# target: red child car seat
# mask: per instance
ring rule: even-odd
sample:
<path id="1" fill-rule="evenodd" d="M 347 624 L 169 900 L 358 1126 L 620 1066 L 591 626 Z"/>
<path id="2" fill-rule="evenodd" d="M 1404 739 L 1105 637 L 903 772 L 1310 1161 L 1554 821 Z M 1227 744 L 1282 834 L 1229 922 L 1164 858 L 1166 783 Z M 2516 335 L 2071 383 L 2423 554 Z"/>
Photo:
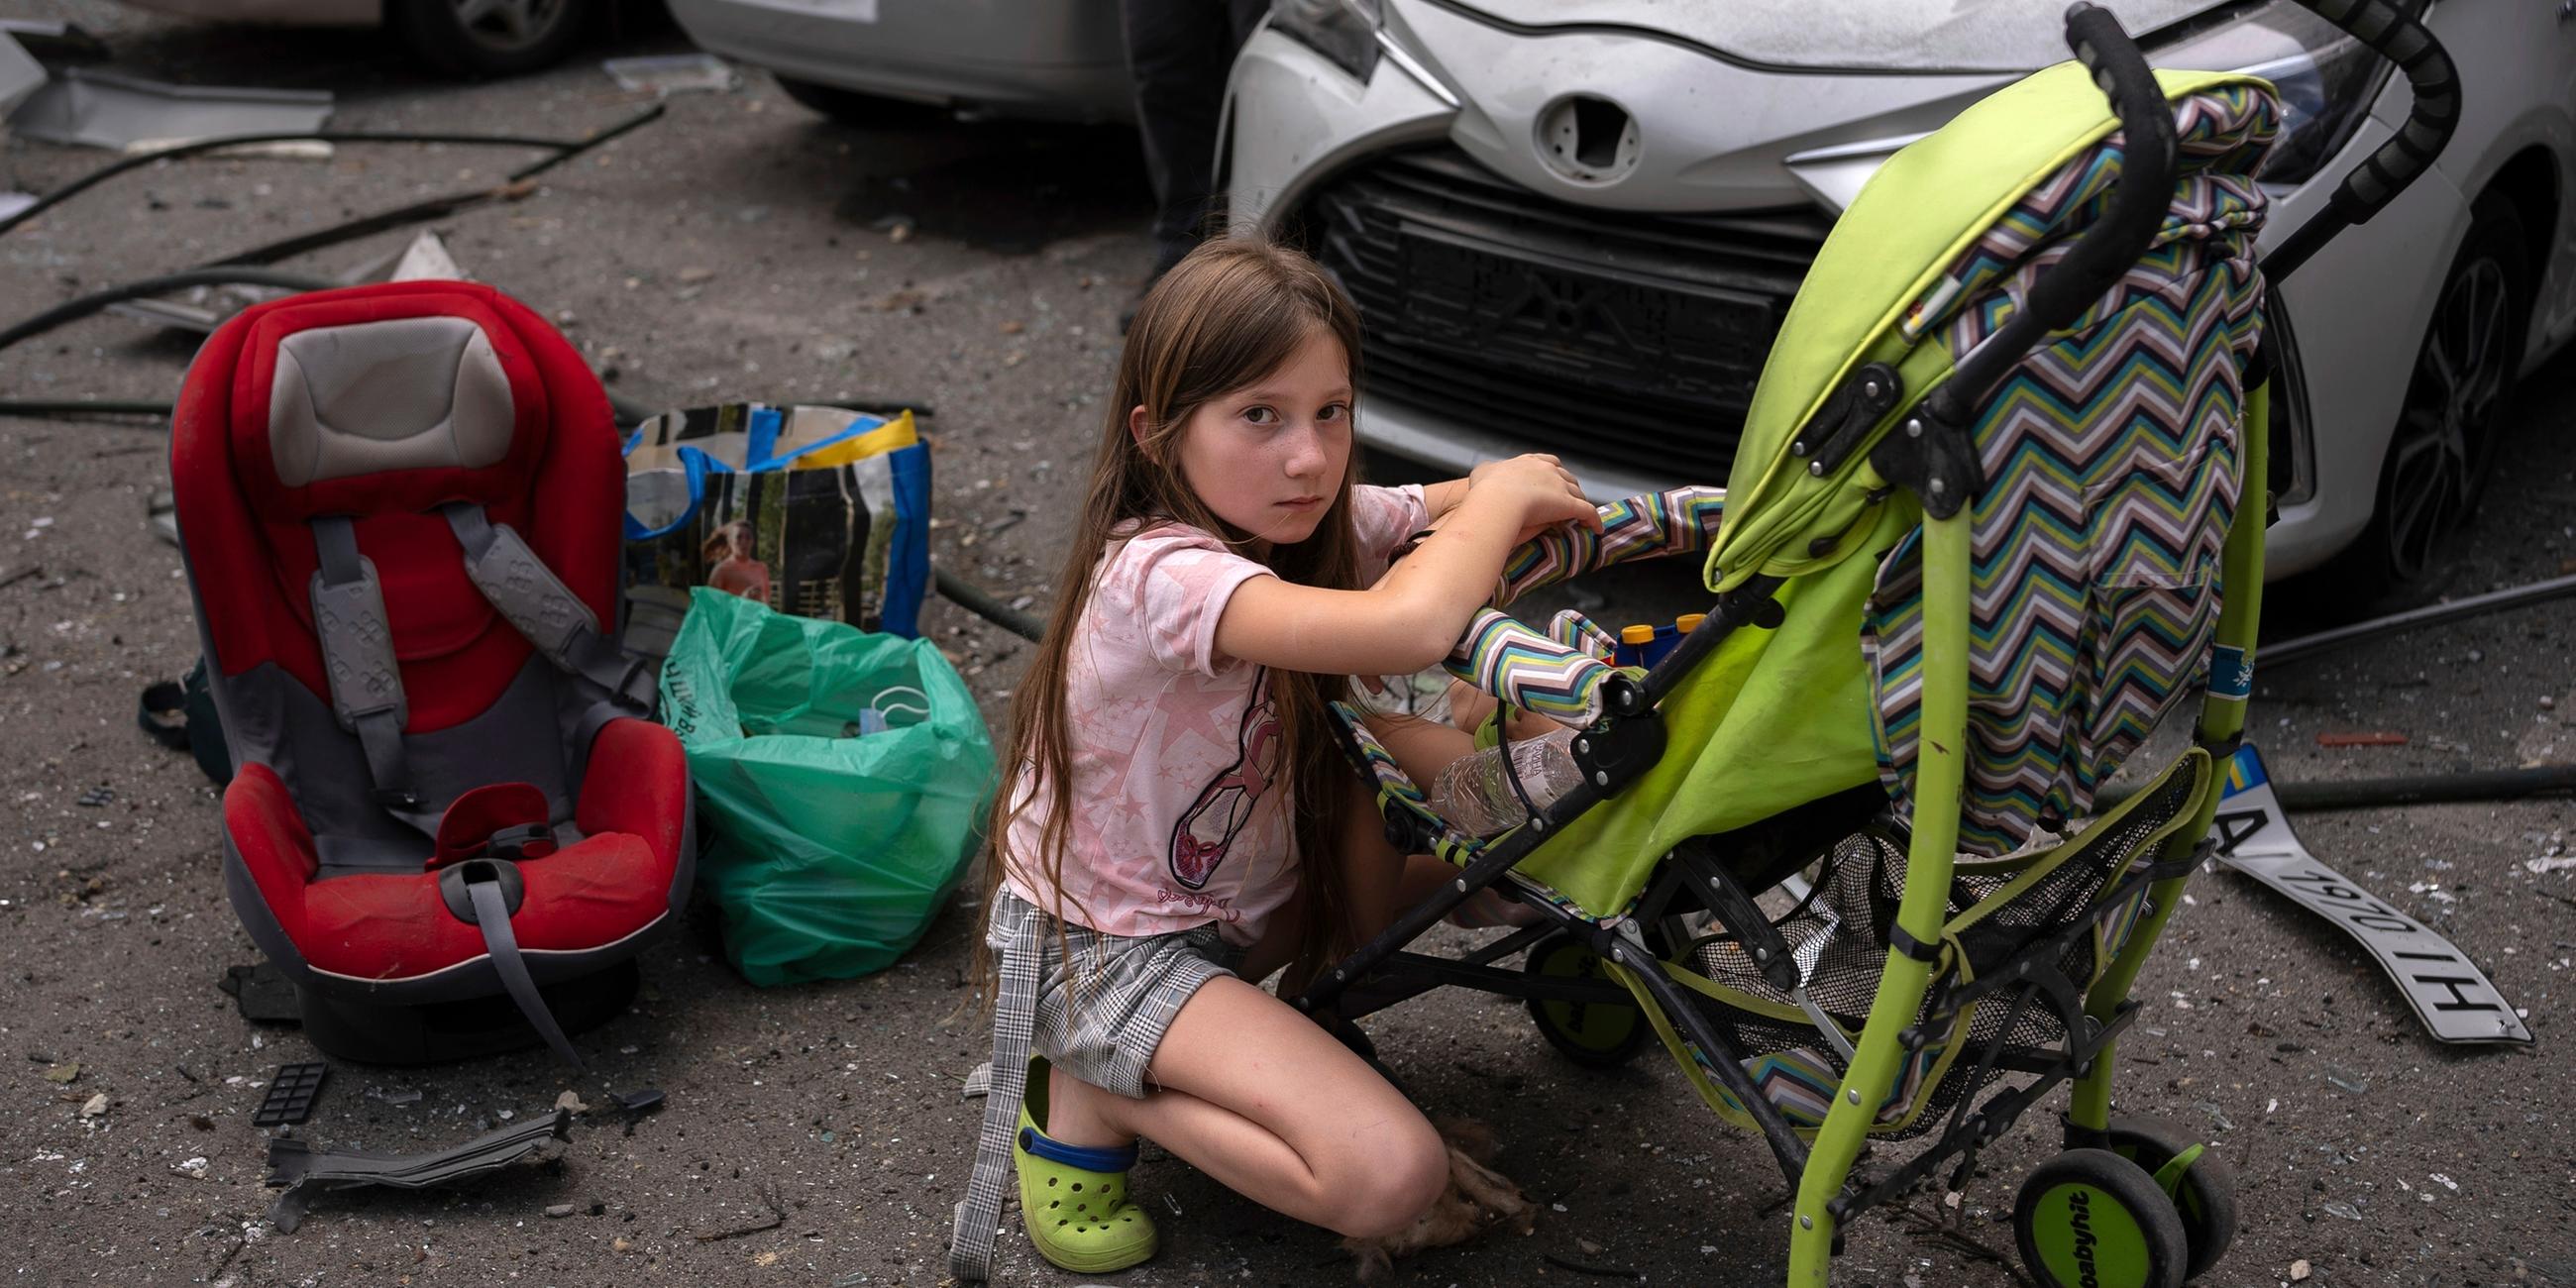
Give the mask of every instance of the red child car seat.
<path id="1" fill-rule="evenodd" d="M 679 741 L 651 719 L 653 673 L 617 649 L 623 465 L 606 394 L 570 345 L 532 310 L 485 286 L 436 280 L 367 286 L 290 297 L 247 310 L 215 332 L 192 364 L 174 416 L 172 462 L 179 528 L 216 705 L 237 772 L 224 795 L 227 891 L 251 938 L 296 983 L 309 1036 L 327 1053 L 356 1060 L 415 1064 L 545 1041 L 578 1066 L 566 1033 L 615 1015 L 633 994 L 635 954 L 651 933 L 673 922 L 691 884 L 691 791 Z"/>

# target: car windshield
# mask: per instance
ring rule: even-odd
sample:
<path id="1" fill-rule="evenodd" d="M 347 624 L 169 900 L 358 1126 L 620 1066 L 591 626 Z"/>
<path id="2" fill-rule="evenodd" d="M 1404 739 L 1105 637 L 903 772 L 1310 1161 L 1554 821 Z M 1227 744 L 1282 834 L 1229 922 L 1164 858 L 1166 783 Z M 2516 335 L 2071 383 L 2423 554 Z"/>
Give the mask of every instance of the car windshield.
<path id="1" fill-rule="evenodd" d="M 1806 69 L 1881 69 L 1915 71 L 2024 72 L 2067 59 L 2061 18 L 2066 0 L 1467 0 L 1471 5 L 1506 21 L 1538 27 L 1626 26 L 1662 30 L 1750 62 Z M 2220 5 L 2225 0 L 2101 0 L 2133 35 L 2143 36 Z"/>

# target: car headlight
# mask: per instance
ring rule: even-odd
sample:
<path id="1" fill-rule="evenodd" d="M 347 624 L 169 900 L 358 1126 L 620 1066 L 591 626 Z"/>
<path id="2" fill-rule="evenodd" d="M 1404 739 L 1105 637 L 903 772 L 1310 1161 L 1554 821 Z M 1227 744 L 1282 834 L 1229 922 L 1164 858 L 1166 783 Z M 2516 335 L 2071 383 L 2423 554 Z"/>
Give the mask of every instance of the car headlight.
<path id="1" fill-rule="evenodd" d="M 2278 91 L 2283 112 L 2282 134 L 2259 177 L 2266 183 L 2298 184 L 2314 176 L 2348 141 L 2365 118 L 2394 64 L 2293 0 L 2260 0 L 2215 25 L 2150 52 L 2156 66 L 2181 69 L 2248 72 L 2271 81 Z M 2400 7 L 2420 16 L 2425 0 L 2401 0 Z"/>
<path id="2" fill-rule="evenodd" d="M 1382 20 L 1380 0 L 1274 0 L 1269 19 L 1271 27 L 1305 44 L 1364 84 L 1369 80 L 1382 54 L 1377 33 Z"/>

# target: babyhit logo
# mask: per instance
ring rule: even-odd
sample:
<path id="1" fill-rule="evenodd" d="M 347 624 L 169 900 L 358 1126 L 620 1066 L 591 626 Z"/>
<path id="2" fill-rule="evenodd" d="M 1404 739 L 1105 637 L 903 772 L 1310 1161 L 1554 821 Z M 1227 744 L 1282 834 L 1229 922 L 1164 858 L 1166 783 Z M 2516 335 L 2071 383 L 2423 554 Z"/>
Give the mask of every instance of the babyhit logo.
<path id="1" fill-rule="evenodd" d="M 2086 1189 L 2076 1188 L 2069 1192 L 2070 1227 L 2074 1237 L 2074 1250 L 2082 1288 L 2100 1288 L 2094 1248 L 2098 1241 L 2093 1231 L 2089 1213 L 2089 1197 Z"/>

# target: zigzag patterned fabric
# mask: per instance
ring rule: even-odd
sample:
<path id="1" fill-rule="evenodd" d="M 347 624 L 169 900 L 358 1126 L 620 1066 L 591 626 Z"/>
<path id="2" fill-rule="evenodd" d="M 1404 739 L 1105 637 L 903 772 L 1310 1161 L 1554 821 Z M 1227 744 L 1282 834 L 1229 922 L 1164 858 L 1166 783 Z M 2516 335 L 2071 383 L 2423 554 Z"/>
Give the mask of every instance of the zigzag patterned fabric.
<path id="1" fill-rule="evenodd" d="M 1490 607 L 1472 619 L 1463 641 L 1444 664 L 1453 675 L 1511 704 L 1568 723 L 1590 724 L 1601 716 L 1601 683 L 1618 668 L 1576 647 L 1558 640 Z"/>
<path id="2" fill-rule="evenodd" d="M 1519 707 L 1572 723 L 1589 723 L 1600 716 L 1599 687 L 1613 668 L 1605 661 L 1615 649 L 1615 637 L 1571 610 L 1559 613 L 1544 632 L 1498 611 L 1498 607 L 1480 611 L 1444 665 L 1454 676 Z M 1620 562 L 1700 551 L 1712 540 L 1723 515 L 1723 488 L 1687 487 L 1645 496 L 1627 498 L 1601 507 L 1603 531 L 1566 527 L 1548 531 L 1517 548 L 1507 560 L 1494 602 L 1502 606 L 1533 589 Z"/>
<path id="3" fill-rule="evenodd" d="M 2239 496 L 2242 365 L 2257 343 L 2260 282 L 2252 252 L 2267 200 L 2250 175 L 2279 126 L 2274 98 L 2250 86 L 2197 93 L 2175 105 L 2182 170 L 2155 248 L 2072 328 L 2026 359 L 1988 400 L 1972 432 L 1989 485 L 1973 511 L 1969 753 L 1958 844 L 1963 852 L 1996 856 L 2089 811 L 2095 792 L 2204 669 L 2221 601 L 2220 554 Z M 1966 253 L 1916 306 L 1907 328 L 1918 336 L 1941 326 L 1950 352 L 1965 353 L 2011 318 L 2034 281 L 2068 251 L 2068 235 L 2096 219 L 2121 166 L 2122 140 L 2116 132 L 2035 189 Z M 1922 573 L 1918 530 L 1883 561 L 1863 625 L 1863 648 L 1878 691 L 1876 734 L 1883 783 L 1899 808 L 1909 807 L 1922 694 Z"/>
<path id="4" fill-rule="evenodd" d="M 1821 1129 L 1842 1078 L 1833 1056 L 1818 1045 L 1758 1055 L 1742 1062 L 1758 1090 L 1797 1129 L 1810 1133 Z M 1947 1043 L 1932 1043 L 1903 1063 L 1898 1078 L 1881 1101 L 1873 1118 L 1873 1135 L 1911 1122 L 1927 1082 L 1946 1054 Z M 1720 1101 L 1750 1122 L 1739 1099 L 1720 1082 L 1710 1057 L 1695 1044 L 1686 1044 L 1690 1055 Z"/>
<path id="5" fill-rule="evenodd" d="M 1558 612 L 1550 621 L 1547 633 L 1554 641 L 1600 659 L 1609 659 L 1615 655 L 1618 640 L 1611 633 L 1576 610 L 1566 609 Z"/>
<path id="6" fill-rule="evenodd" d="M 1621 500 L 1599 507 L 1604 529 L 1598 533 L 1573 526 L 1549 530 L 1517 548 L 1506 561 L 1494 605 L 1502 608 L 1532 590 L 1624 561 L 1701 551 L 1713 540 L 1723 516 L 1725 491 L 1722 487 L 1691 486 Z"/>

